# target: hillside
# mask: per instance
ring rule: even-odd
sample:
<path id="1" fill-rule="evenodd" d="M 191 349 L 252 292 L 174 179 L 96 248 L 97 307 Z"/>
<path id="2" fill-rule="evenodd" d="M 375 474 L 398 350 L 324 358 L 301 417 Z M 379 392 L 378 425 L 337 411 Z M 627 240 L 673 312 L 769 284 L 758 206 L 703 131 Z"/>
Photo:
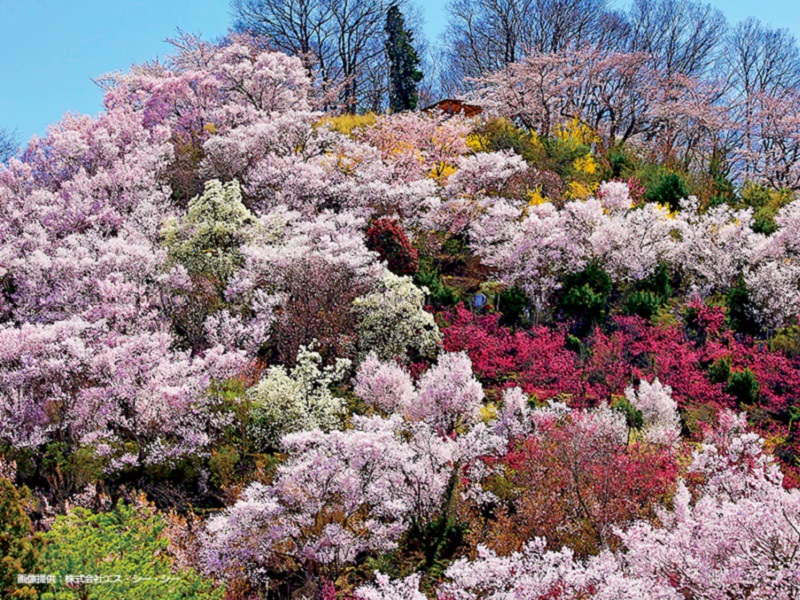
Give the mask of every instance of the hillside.
<path id="1" fill-rule="evenodd" d="M 347 111 L 300 58 L 276 50 L 253 34 L 233 33 L 219 44 L 184 36 L 170 58 L 104 77 L 104 110 L 96 117 L 69 115 L 0 166 L 0 588 L 4 598 L 297 598 L 387 600 L 650 598 L 800 598 L 800 143 L 798 91 L 753 95 L 743 120 L 702 81 L 659 71 L 639 53 L 572 50 L 531 55 L 474 81 L 466 99 L 482 111 L 472 117 L 438 110 Z"/>

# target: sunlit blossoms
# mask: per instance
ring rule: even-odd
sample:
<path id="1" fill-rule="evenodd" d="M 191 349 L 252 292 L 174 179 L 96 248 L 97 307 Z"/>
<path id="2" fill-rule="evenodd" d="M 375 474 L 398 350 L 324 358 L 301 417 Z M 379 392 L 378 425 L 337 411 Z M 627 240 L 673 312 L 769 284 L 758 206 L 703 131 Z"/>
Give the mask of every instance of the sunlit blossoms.
<path id="1" fill-rule="evenodd" d="M 276 2 L 235 2 L 236 30 L 215 43 L 182 34 L 171 57 L 100 78 L 105 108 L 95 117 L 69 115 L 11 156 L 0 142 L 0 507 L 11 526 L 0 525 L 0 597 L 90 596 L 103 590 L 81 582 L 46 590 L 14 580 L 93 561 L 145 577 L 155 568 L 176 578 L 174 596 L 235 600 L 385 600 L 792 599 L 800 597 L 800 150 L 797 101 L 798 52 L 787 34 L 750 21 L 726 32 L 720 15 L 701 3 L 642 0 L 611 14 L 596 0 L 556 3 L 521 3 L 454 2 L 441 81 L 451 97 L 438 104 L 426 52 L 414 48 L 419 25 L 409 3 Z M 425 109 L 385 111 L 387 89 Z M 139 581 L 124 597 L 161 597 L 154 584 Z M 732 63 L 751 56 L 757 65 L 732 64 L 724 87 L 717 55 Z"/>

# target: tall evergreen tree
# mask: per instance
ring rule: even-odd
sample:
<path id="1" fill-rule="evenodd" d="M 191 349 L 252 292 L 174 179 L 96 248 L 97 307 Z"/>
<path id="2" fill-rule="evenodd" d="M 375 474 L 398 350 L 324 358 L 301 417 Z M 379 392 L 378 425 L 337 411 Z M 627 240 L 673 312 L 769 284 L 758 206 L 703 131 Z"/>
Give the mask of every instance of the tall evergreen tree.
<path id="1" fill-rule="evenodd" d="M 412 32 L 405 28 L 404 17 L 398 6 L 394 5 L 388 9 L 385 31 L 387 35 L 386 50 L 390 66 L 390 107 L 393 112 L 416 109 L 418 102 L 417 84 L 423 78 L 423 74 L 419 69 L 420 59 L 412 44 L 413 38 Z"/>

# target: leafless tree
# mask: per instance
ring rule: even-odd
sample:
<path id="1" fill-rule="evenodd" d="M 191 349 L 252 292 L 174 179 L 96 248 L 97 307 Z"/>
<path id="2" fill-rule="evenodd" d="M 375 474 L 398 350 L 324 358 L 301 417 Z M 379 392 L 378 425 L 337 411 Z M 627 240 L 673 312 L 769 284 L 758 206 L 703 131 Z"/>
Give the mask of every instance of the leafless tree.
<path id="1" fill-rule="evenodd" d="M 629 51 L 649 54 L 656 68 L 667 76 L 682 75 L 696 77 L 705 75 L 714 68 L 728 27 L 725 17 L 720 10 L 696 0 L 635 0 L 627 14 L 629 25 Z"/>
<path id="2" fill-rule="evenodd" d="M 19 144 L 16 133 L 0 127 L 0 163 L 5 162 L 14 155 L 17 150 Z"/>
<path id="3" fill-rule="evenodd" d="M 386 96 L 387 72 L 384 44 L 384 28 L 387 9 L 394 4 L 398 5 L 406 16 L 406 21 L 412 31 L 421 29 L 420 12 L 406 0 L 232 0 L 232 7 L 236 17 L 236 27 L 266 37 L 274 48 L 303 58 L 309 70 L 316 73 L 325 85 L 342 85 L 342 101 L 349 110 L 382 108 Z"/>
<path id="4" fill-rule="evenodd" d="M 771 29 L 756 19 L 751 17 L 732 28 L 725 40 L 724 67 L 734 92 L 745 96 L 757 93 L 777 93 L 800 86 L 800 54 L 795 37 L 786 29 Z"/>
<path id="5" fill-rule="evenodd" d="M 753 177 L 763 170 L 763 157 L 782 154 L 773 152 L 773 144 L 779 140 L 789 141 L 797 139 L 790 135 L 782 136 L 773 134 L 791 128 L 792 121 L 784 121 L 789 115 L 779 115 L 776 107 L 791 107 L 796 96 L 795 92 L 800 86 L 800 53 L 795 37 L 787 29 L 771 29 L 752 17 L 737 24 L 730 32 L 725 41 L 724 62 L 723 68 L 729 88 L 729 101 L 734 121 L 738 125 L 733 129 L 731 139 L 742 162 L 738 166 L 745 179 Z"/>
<path id="6" fill-rule="evenodd" d="M 616 26 L 616 21 L 606 8 L 608 0 L 452 0 L 448 5 L 449 22 L 442 41 L 447 65 L 444 84 L 447 88 L 457 88 L 465 77 L 477 77 L 502 68 L 506 65 L 519 60 L 531 52 L 538 53 L 558 52 L 569 47 L 573 48 L 600 41 L 606 26 Z"/>

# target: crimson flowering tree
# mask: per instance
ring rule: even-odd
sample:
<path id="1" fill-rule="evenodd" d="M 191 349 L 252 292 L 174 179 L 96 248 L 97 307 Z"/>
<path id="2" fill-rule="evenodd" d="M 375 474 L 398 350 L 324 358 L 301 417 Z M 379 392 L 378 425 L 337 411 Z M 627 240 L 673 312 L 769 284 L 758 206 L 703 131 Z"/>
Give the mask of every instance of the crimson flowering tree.
<path id="1" fill-rule="evenodd" d="M 446 351 L 466 351 L 472 360 L 474 370 L 487 385 L 487 395 L 497 397 L 497 390 L 515 385 L 542 400 L 564 397 L 575 406 L 591 406 L 624 394 L 630 385 L 636 386 L 642 380 L 670 387 L 671 396 L 682 410 L 709 409 L 713 412 L 737 404 L 729 386 L 731 375 L 749 370 L 759 385 L 754 404 L 762 411 L 762 419 L 754 422 L 765 435 L 785 434 L 791 408 L 796 403 L 795 392 L 800 370 L 797 360 L 777 351 L 771 351 L 760 344 L 741 340 L 723 326 L 724 312 L 695 302 L 690 325 L 662 327 L 650 325 L 637 317 L 616 317 L 610 332 L 598 328 L 585 339 L 583 350 L 569 345 L 566 332 L 541 327 L 528 331 L 511 329 L 500 325 L 498 315 L 477 316 L 463 309 L 443 315 L 448 325 L 443 330 Z M 791 439 L 787 438 L 787 468 L 791 468 Z M 723 376 L 715 374 L 712 366 L 725 364 Z"/>
<path id="2" fill-rule="evenodd" d="M 481 532 L 473 542 L 488 546 L 503 554 L 520 550 L 531 539 L 544 538 L 551 549 L 557 550 L 566 545 L 580 555 L 595 554 L 608 545 L 616 545 L 615 529 L 640 519 L 655 520 L 655 509 L 669 497 L 675 487 L 678 470 L 677 456 L 670 447 L 638 443 L 628 444 L 623 415 L 605 409 L 595 412 L 576 411 L 561 415 L 545 410 L 534 411 L 532 415 L 535 425 L 533 434 L 509 452 L 500 462 L 508 468 L 507 479 L 512 491 L 505 490 L 495 509 L 493 518 L 472 530 Z"/>
<path id="3" fill-rule="evenodd" d="M 406 234 L 396 221 L 384 218 L 375 221 L 366 232 L 367 240 L 367 245 L 371 250 L 376 251 L 382 260 L 386 261 L 389 270 L 398 275 L 412 275 L 416 273 L 419 267 L 419 259 L 417 250 L 412 246 Z"/>

